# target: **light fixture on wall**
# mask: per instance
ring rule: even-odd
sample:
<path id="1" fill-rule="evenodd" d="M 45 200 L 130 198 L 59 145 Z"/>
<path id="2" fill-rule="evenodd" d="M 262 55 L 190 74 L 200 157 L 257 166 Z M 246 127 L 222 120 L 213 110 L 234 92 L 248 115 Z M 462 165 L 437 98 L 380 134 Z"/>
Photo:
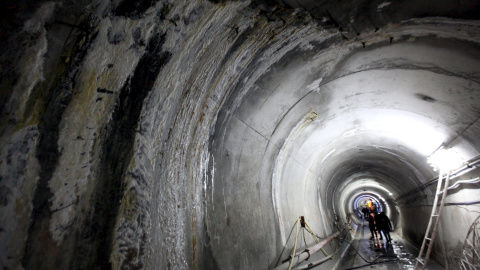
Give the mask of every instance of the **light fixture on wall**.
<path id="1" fill-rule="evenodd" d="M 442 145 L 434 151 L 427 159 L 428 163 L 432 166 L 435 171 L 439 170 L 441 172 L 446 172 L 459 167 L 464 161 L 460 154 L 452 148 L 446 148 Z"/>

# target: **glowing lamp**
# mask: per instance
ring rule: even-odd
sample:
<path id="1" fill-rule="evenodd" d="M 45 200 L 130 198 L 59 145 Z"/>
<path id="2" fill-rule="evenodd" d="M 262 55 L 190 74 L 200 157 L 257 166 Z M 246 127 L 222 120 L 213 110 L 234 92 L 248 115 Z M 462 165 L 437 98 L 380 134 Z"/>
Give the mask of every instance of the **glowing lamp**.
<path id="1" fill-rule="evenodd" d="M 459 167 L 464 161 L 458 153 L 451 148 L 447 149 L 441 147 L 427 158 L 428 163 L 433 167 L 435 171 L 438 170 L 445 172 Z"/>

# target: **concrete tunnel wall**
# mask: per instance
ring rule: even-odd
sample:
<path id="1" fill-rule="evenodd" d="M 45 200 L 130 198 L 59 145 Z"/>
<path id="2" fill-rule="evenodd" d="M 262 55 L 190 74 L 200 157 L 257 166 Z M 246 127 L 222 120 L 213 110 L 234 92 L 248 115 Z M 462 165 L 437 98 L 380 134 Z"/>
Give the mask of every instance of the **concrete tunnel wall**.
<path id="1" fill-rule="evenodd" d="M 463 2 L 454 6 L 448 1 L 436 2 L 435 6 L 405 2 L 399 4 L 379 1 L 366 4 L 355 1 L 321 5 L 314 1 L 226 1 L 123 1 L 28 1 L 2 4 L 8 12 L 2 38 L 0 161 L 0 265 L 5 268 L 111 269 L 130 268 L 167 269 L 268 269 L 274 267 L 285 245 L 294 223 L 302 214 L 318 236 L 327 237 L 354 211 L 352 199 L 365 193 L 381 197 L 399 233 L 416 245 L 421 243 L 433 200 L 436 173 L 426 159 L 443 144 L 461 158 L 453 167 L 479 158 L 480 76 L 478 2 Z M 440 264 L 456 266 L 465 237 L 478 212 L 478 184 L 465 184 L 451 191 L 433 254 Z M 460 172 L 456 180 L 478 178 L 478 168 L 473 164 L 468 173 Z M 336 260 L 324 267 L 333 268 Z"/>

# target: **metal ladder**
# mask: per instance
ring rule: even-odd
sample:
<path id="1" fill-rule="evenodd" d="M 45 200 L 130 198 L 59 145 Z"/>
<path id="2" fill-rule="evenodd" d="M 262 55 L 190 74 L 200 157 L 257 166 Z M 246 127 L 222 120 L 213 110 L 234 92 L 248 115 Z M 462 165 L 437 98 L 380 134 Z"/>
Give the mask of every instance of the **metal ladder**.
<path id="1" fill-rule="evenodd" d="M 438 182 L 431 214 L 430 219 L 428 224 L 423 242 L 418 256 L 416 260 L 415 267 L 414 269 L 417 270 L 420 264 L 423 265 L 421 269 L 423 270 L 425 269 L 432 250 L 439 223 L 440 223 L 440 218 L 444 205 L 445 199 L 447 195 L 447 191 L 450 178 L 450 169 L 446 176 L 445 181 L 443 181 L 443 174 L 444 173 L 440 172 Z M 422 258 L 425 248 L 428 244 L 428 248 L 426 254 L 424 258 Z M 439 195 L 441 198 L 439 208 L 437 213 L 437 207 Z M 436 218 L 434 227 L 432 232 L 432 229 L 433 218 Z M 443 182 L 443 188 L 441 187 Z"/>

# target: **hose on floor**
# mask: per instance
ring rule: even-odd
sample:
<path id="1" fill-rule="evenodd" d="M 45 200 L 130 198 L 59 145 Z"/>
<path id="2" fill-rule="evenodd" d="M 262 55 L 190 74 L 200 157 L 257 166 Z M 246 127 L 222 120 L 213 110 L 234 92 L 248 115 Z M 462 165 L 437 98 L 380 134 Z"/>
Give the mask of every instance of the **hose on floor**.
<path id="1" fill-rule="evenodd" d="M 345 240 L 345 242 L 349 243 L 350 245 L 355 251 L 361 259 L 367 263 L 372 263 L 376 262 L 379 258 L 386 257 L 391 257 L 389 256 L 381 255 L 374 259 L 375 260 L 369 261 L 363 257 L 359 251 L 358 250 L 358 249 L 353 246 L 353 243 Z"/>
<path id="2" fill-rule="evenodd" d="M 294 249 L 293 247 L 292 254 L 287 258 L 281 262 L 284 263 L 290 260 L 289 270 L 298 266 L 299 261 L 295 264 L 293 263 L 298 254 L 296 252 L 297 245 L 299 240 L 299 223 L 301 223 L 301 219 L 298 219 L 294 224 L 287 239 L 286 243 L 288 243 L 290 239 L 295 228 L 296 228 Z M 328 260 L 333 258 L 340 248 L 346 238 L 348 234 L 343 237 L 343 239 L 340 235 L 340 241 L 335 248 L 335 251 L 329 255 L 322 247 L 321 249 L 326 258 L 317 261 L 301 267 L 300 269 L 308 269 L 316 266 Z M 302 232 L 303 240 L 305 247 L 308 247 L 305 236 L 305 230 L 312 235 L 317 243 L 320 243 L 321 238 L 316 235 L 308 224 L 305 222 L 306 227 L 303 227 L 304 231 Z M 285 245 L 275 265 L 276 268 L 280 262 L 282 255 L 286 249 L 287 245 Z M 339 229 L 340 233 L 344 232 L 344 229 Z M 300 251 L 299 253 L 306 252 L 304 251 Z M 302 242 L 302 240 L 299 241 Z"/>
<path id="3" fill-rule="evenodd" d="M 310 227 L 306 221 L 305 224 L 308 228 L 307 231 L 311 233 L 314 237 L 317 243 L 321 242 L 320 241 L 317 237 L 313 232 L 313 231 Z M 322 249 L 321 249 L 324 255 L 328 257 L 329 256 L 330 256 L 324 249 L 323 247 Z"/>
<path id="4" fill-rule="evenodd" d="M 378 262 L 376 261 L 380 258 L 385 258 L 392 257 L 394 256 L 389 256 L 381 255 L 377 257 L 374 260 L 370 261 L 369 261 L 362 256 L 358 249 L 354 247 L 353 243 L 346 240 L 343 240 L 346 242 L 350 244 L 350 245 L 355 251 L 361 259 L 367 263 L 367 264 L 364 265 L 351 268 L 343 269 L 346 270 L 351 270 L 361 268 L 372 265 L 383 263 L 390 262 L 398 260 L 398 259 L 395 255 L 395 259 L 394 259 L 383 261 Z"/>
<path id="5" fill-rule="evenodd" d="M 365 265 L 349 268 L 343 269 L 346 270 L 350 270 L 357 269 L 373 265 L 384 263 L 396 261 L 399 259 L 397 258 L 395 259 L 393 259 L 384 261 L 369 263 Z"/>
<path id="6" fill-rule="evenodd" d="M 324 258 L 308 264 L 308 265 L 299 266 L 297 269 L 305 270 L 306 269 L 310 269 L 319 265 L 327 261 L 328 260 L 333 259 L 335 254 L 340 250 L 340 248 L 346 240 L 348 234 L 341 238 L 340 237 L 340 241 L 337 245 L 334 252 L 330 255 Z M 311 230 L 310 232 L 308 228 L 305 228 L 307 231 L 308 232 L 315 236 L 316 236 Z M 319 237 L 315 237 L 318 239 L 319 239 Z"/>

